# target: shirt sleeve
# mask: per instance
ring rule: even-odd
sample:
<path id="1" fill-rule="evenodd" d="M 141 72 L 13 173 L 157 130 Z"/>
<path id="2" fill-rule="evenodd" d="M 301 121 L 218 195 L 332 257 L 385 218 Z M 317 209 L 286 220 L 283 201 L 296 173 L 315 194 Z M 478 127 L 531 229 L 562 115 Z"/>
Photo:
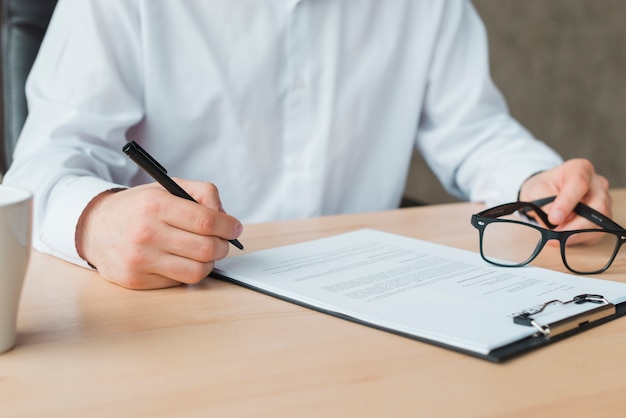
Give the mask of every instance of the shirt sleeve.
<path id="1" fill-rule="evenodd" d="M 12 164 L 2 181 L 30 189 L 34 194 L 33 245 L 36 249 L 84 266 L 88 265 L 77 254 L 74 238 L 77 221 L 87 204 L 99 193 L 129 183 L 129 179 L 137 172 L 137 168 L 123 156 L 121 150 L 126 141 L 126 130 L 140 122 L 143 116 L 141 102 L 142 93 L 141 70 L 138 60 L 141 55 L 138 20 L 135 2 L 130 0 L 61 0 L 57 5 L 44 40 L 27 82 L 26 90 L 29 114 L 16 148 Z"/>
<path id="2" fill-rule="evenodd" d="M 532 174 L 555 166 L 562 162 L 561 157 L 544 143 L 536 139 L 510 115 L 505 100 L 490 78 L 486 29 L 470 1 L 446 2 L 442 11 L 427 84 L 427 92 L 417 134 L 417 145 L 429 165 L 448 192 L 461 198 L 493 204 L 515 200 L 521 184 Z"/>

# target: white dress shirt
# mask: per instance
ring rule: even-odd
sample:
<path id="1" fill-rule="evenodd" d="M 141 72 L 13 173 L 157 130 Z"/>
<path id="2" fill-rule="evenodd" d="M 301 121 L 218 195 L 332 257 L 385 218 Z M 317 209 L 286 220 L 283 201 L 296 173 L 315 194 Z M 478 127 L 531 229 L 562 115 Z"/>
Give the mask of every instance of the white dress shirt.
<path id="1" fill-rule="evenodd" d="M 35 194 L 34 244 L 37 249 L 83 265 L 75 250 L 74 229 L 82 210 L 95 195 L 112 187 L 136 185 L 153 181 L 120 151 L 128 139 L 135 139 L 174 176 L 216 183 L 226 210 L 245 223 L 394 208 L 400 201 L 413 150 L 417 147 L 447 190 L 458 197 L 491 202 L 514 200 L 525 177 L 562 162 L 554 152 L 533 137 L 509 116 L 505 102 L 490 80 L 485 29 L 470 2 L 461 0 L 177 0 L 60 0 L 26 86 L 30 113 L 5 182 L 31 188 Z"/>

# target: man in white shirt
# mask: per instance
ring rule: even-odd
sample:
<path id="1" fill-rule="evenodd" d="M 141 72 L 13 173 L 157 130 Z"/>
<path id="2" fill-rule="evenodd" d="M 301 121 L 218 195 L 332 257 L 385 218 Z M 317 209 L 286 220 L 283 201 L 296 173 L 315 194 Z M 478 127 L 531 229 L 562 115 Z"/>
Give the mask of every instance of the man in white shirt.
<path id="1" fill-rule="evenodd" d="M 570 211 L 581 200 L 608 215 L 611 206 L 607 181 L 585 160 L 562 161 L 550 148 L 535 139 L 508 114 L 505 102 L 489 78 L 486 33 L 470 1 L 288 0 L 260 1 L 252 0 L 60 0 L 26 86 L 30 112 L 5 181 L 31 188 L 36 194 L 34 244 L 37 249 L 85 266 L 90 263 L 108 280 L 129 288 L 156 288 L 198 282 L 211 271 L 214 261 L 228 254 L 228 241 L 240 235 L 244 223 L 394 208 L 400 201 L 413 149 L 417 147 L 448 191 L 459 197 L 491 203 L 515 200 L 519 190 L 525 200 L 559 194 L 550 211 L 551 221 L 568 229 L 582 224 Z M 200 205 L 172 196 L 155 183 L 121 152 L 128 140 L 136 140 L 169 170 Z"/>

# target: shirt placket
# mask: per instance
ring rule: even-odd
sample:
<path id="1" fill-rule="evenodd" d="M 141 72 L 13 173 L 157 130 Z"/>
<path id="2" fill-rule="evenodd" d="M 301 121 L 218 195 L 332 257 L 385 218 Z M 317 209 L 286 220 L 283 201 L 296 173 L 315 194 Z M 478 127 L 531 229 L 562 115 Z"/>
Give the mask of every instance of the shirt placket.
<path id="1" fill-rule="evenodd" d="M 311 216 L 319 213 L 319 185 L 316 181 L 316 168 L 314 162 L 315 146 L 310 140 L 313 130 L 314 108 L 311 85 L 311 71 L 308 57 L 311 39 L 307 37 L 309 20 L 306 11 L 306 2 L 297 1 L 291 4 L 287 19 L 285 54 L 286 71 L 284 113 L 283 146 L 283 169 L 284 173 L 282 183 L 284 198 L 282 208 L 284 218 L 292 218 L 297 214 L 301 216 L 303 208 L 307 208 L 305 214 Z"/>

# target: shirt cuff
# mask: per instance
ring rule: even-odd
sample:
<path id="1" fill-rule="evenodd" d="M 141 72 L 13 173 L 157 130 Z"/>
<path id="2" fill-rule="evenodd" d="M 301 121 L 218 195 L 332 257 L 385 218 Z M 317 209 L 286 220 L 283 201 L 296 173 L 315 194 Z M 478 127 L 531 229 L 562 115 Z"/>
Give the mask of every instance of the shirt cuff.
<path id="1" fill-rule="evenodd" d="M 509 164 L 507 168 L 501 167 L 503 172 L 507 175 L 483 177 L 482 181 L 478 182 L 475 189 L 472 194 L 471 200 L 483 202 L 488 206 L 495 206 L 495 205 L 517 201 L 519 191 L 526 180 L 531 176 L 540 172 L 553 168 L 562 162 L 558 157 L 551 159 L 547 159 L 529 164 Z"/>
<path id="2" fill-rule="evenodd" d="M 91 268 L 86 261 L 79 256 L 75 245 L 75 232 L 78 220 L 85 208 L 91 200 L 102 192 L 121 187 L 118 185 L 98 178 L 86 177 L 69 177 L 58 182 L 50 196 L 46 213 L 39 229 L 33 238 L 33 247 L 38 250 L 87 268 Z"/>

